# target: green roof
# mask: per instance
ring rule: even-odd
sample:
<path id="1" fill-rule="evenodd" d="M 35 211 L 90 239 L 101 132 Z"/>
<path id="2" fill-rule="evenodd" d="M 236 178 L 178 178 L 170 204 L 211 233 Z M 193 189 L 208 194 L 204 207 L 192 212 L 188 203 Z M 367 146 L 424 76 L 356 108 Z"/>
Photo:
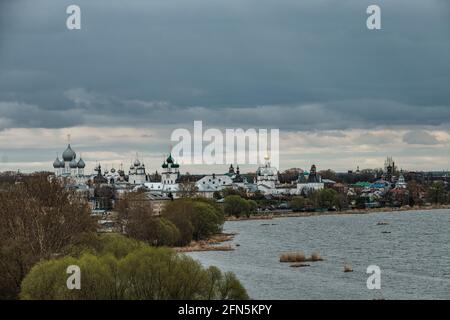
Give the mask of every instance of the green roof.
<path id="1" fill-rule="evenodd" d="M 366 181 L 360 181 L 354 184 L 361 187 L 368 187 L 372 184 Z"/>

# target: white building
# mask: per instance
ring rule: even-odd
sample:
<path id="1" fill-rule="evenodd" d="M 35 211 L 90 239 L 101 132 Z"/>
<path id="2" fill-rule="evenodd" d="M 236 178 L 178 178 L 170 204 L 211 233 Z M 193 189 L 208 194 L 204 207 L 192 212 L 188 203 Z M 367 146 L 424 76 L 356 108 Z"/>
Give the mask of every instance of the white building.
<path id="1" fill-rule="evenodd" d="M 399 177 L 395 184 L 395 188 L 401 189 L 405 189 L 407 188 L 407 184 L 404 177 L 402 172 L 401 172 Z"/>
<path id="2" fill-rule="evenodd" d="M 297 183 L 297 188 L 296 193 L 299 194 L 303 194 L 323 189 L 324 188 L 324 184 L 321 177 L 317 172 L 316 166 L 313 164 L 309 173 L 306 171 L 300 174 Z"/>
<path id="3" fill-rule="evenodd" d="M 137 155 L 136 154 L 136 158 L 132 164 L 131 164 L 128 177 L 128 182 L 131 184 L 138 185 L 142 185 L 148 181 L 148 179 L 145 168 L 145 164 L 143 163 L 139 160 Z"/>
<path id="4" fill-rule="evenodd" d="M 148 182 L 143 185 L 152 192 L 156 192 L 156 193 L 168 195 L 169 193 L 176 198 L 176 193 L 179 192 L 180 186 L 179 188 L 178 178 L 180 177 L 179 166 L 178 162 L 177 164 L 170 153 L 169 155 L 164 161 L 162 165 L 161 180 L 160 182 Z"/>
<path id="5" fill-rule="evenodd" d="M 215 191 L 220 191 L 226 188 L 231 188 L 233 183 L 233 178 L 226 174 L 215 175 L 217 174 L 213 174 L 211 175 L 206 175 L 196 182 L 196 186 L 199 193 L 203 194 L 207 193 L 211 193 L 211 197 Z"/>
<path id="6" fill-rule="evenodd" d="M 265 156 L 265 165 L 259 167 L 256 172 L 256 182 L 258 190 L 263 193 L 270 194 L 276 193 L 275 188 L 279 184 L 278 173 L 278 169 L 271 166 L 270 160 L 269 156 Z"/>
<path id="7" fill-rule="evenodd" d="M 122 169 L 116 170 L 113 166 L 110 171 L 106 170 L 104 173 L 104 175 L 109 184 L 123 184 L 126 182 L 125 179 L 125 174 L 123 170 Z"/>

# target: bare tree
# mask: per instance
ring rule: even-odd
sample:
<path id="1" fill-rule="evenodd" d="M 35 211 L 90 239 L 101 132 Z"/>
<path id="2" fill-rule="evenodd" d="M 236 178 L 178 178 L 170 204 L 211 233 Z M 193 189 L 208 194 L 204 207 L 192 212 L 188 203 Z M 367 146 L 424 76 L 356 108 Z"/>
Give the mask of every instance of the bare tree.
<path id="1" fill-rule="evenodd" d="M 184 181 L 179 184 L 179 191 L 181 195 L 181 197 L 186 198 L 192 198 L 197 196 L 198 190 L 198 189 L 194 182 L 186 181 Z"/>
<path id="2" fill-rule="evenodd" d="M 73 193 L 65 188 L 55 179 L 51 180 L 45 175 L 38 175 L 27 178 L 22 182 L 14 185 L 0 193 L 0 298 L 14 298 L 18 291 L 21 281 L 33 264 L 41 259 L 50 257 L 61 252 L 64 247 L 77 242 L 83 233 L 95 231 L 95 223 L 90 216 L 88 204 Z"/>

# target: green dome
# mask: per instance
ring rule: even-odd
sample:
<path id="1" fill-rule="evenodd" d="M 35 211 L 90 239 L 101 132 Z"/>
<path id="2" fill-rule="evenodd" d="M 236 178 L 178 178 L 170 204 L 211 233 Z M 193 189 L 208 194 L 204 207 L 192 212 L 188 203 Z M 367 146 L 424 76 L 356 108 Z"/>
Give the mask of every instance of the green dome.
<path id="1" fill-rule="evenodd" d="M 174 159 L 172 158 L 171 153 L 166 160 L 167 163 L 169 164 L 173 164 L 174 163 Z"/>

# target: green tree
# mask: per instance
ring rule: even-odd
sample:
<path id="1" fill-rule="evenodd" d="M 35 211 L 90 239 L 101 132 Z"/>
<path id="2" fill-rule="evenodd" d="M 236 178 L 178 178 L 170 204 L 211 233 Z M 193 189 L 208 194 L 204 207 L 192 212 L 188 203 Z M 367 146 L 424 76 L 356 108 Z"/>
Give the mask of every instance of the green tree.
<path id="1" fill-rule="evenodd" d="M 224 218 L 222 210 L 214 201 L 202 198 L 195 198 L 191 199 L 179 199 L 172 202 L 164 208 L 162 216 L 175 225 L 180 232 L 180 236 L 177 242 L 178 245 L 184 245 L 190 243 L 192 239 L 197 240 L 203 239 L 213 234 L 221 231 L 224 222 Z"/>
<path id="2" fill-rule="evenodd" d="M 25 299 L 131 299 L 135 300 L 152 299 L 249 299 L 246 290 L 232 273 L 223 273 L 215 267 L 203 268 L 200 263 L 189 257 L 165 248 L 150 247 L 142 243 L 135 246 L 133 242 L 121 236 L 115 236 L 98 239 L 100 243 L 95 252 L 83 252 L 79 255 L 43 261 L 34 266 L 22 283 L 20 298 Z M 81 270 L 81 290 L 69 290 L 66 285 L 67 277 L 66 269 L 70 265 L 78 265 Z M 125 255 L 120 251 L 109 249 L 118 247 L 123 248 L 129 248 Z M 124 241 L 124 245 L 117 245 L 120 241 Z M 114 245 L 108 245 L 111 240 Z"/>
<path id="3" fill-rule="evenodd" d="M 316 207 L 321 208 L 332 208 L 335 203 L 335 198 L 337 194 L 336 190 L 330 189 L 324 189 L 317 191 L 314 193 L 314 197 L 316 205 Z"/>
<path id="4" fill-rule="evenodd" d="M 448 199 L 447 197 L 448 195 L 445 189 L 445 184 L 441 181 L 436 181 L 428 188 L 427 193 L 427 197 L 428 201 L 434 204 L 443 204 L 447 203 Z"/>
<path id="5" fill-rule="evenodd" d="M 348 199 L 346 195 L 341 193 L 336 193 L 333 200 L 333 203 L 336 208 L 336 209 L 340 211 L 348 208 Z"/>
<path id="6" fill-rule="evenodd" d="M 193 213 L 191 216 L 191 222 L 193 226 L 193 238 L 196 240 L 204 239 L 208 237 L 213 234 L 217 233 L 221 231 L 221 227 L 223 223 L 223 219 L 222 214 L 217 211 L 214 207 L 206 203 L 200 202 L 193 202 Z"/>
<path id="7" fill-rule="evenodd" d="M 252 214 L 256 214 L 258 209 L 258 205 L 256 201 L 254 200 L 247 200 L 247 201 L 249 205 L 249 213 Z"/>
<path id="8" fill-rule="evenodd" d="M 223 198 L 223 196 L 221 192 L 219 191 L 214 191 L 213 196 L 214 199 L 219 200 Z"/>
<path id="9" fill-rule="evenodd" d="M 168 220 L 155 215 L 151 201 L 149 201 L 145 193 L 141 192 L 134 192 L 129 193 L 118 201 L 116 208 L 119 217 L 122 221 L 126 232 L 129 236 L 156 246 L 172 246 L 176 244 L 180 236 L 180 232 L 174 224 Z"/>
<path id="10" fill-rule="evenodd" d="M 250 206 L 248 202 L 244 199 L 241 197 L 237 195 L 231 195 L 226 197 L 225 196 L 224 207 L 224 211 L 226 215 L 239 217 L 244 214 L 245 215 L 247 215 L 250 210 Z"/>
<path id="11" fill-rule="evenodd" d="M 336 172 L 330 169 L 326 169 L 328 170 L 323 170 L 318 173 L 321 175 L 322 179 L 325 179 L 334 180 L 334 182 L 337 178 Z"/>
<path id="12" fill-rule="evenodd" d="M 306 205 L 306 200 L 305 198 L 300 196 L 296 196 L 295 198 L 294 196 L 290 203 L 291 207 L 293 211 L 300 211 L 305 209 Z"/>
<path id="13" fill-rule="evenodd" d="M 256 190 L 252 196 L 251 198 L 254 200 L 263 200 L 265 199 L 264 195 L 260 190 Z"/>
<path id="14" fill-rule="evenodd" d="M 366 206 L 365 205 L 368 200 L 367 198 L 362 196 L 358 196 L 355 200 L 355 205 L 357 209 L 365 209 Z"/>
<path id="15" fill-rule="evenodd" d="M 158 245 L 169 246 L 174 246 L 179 240 L 180 236 L 180 232 L 176 226 L 170 221 L 164 218 L 159 218 L 158 221 L 157 242 Z"/>
<path id="16" fill-rule="evenodd" d="M 232 196 L 230 195 L 235 195 L 239 196 L 243 198 L 247 198 L 247 194 L 245 189 L 241 187 L 240 187 L 236 189 L 232 188 L 226 188 L 222 191 L 223 197 Z"/>

